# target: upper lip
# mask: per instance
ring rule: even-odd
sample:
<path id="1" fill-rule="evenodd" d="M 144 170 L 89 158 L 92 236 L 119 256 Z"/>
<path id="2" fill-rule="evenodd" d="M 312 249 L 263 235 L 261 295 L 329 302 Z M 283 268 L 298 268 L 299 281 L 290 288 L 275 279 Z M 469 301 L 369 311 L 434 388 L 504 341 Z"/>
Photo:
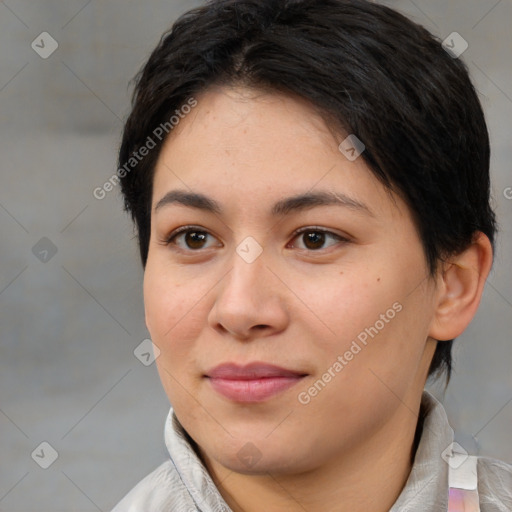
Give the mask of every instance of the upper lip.
<path id="1" fill-rule="evenodd" d="M 219 378 L 235 380 L 248 380 L 273 377 L 297 377 L 307 375 L 303 372 L 297 371 L 284 368 L 271 364 L 260 362 L 253 362 L 245 365 L 239 365 L 235 363 L 224 363 L 215 367 L 206 373 L 206 376 L 212 378 Z"/>

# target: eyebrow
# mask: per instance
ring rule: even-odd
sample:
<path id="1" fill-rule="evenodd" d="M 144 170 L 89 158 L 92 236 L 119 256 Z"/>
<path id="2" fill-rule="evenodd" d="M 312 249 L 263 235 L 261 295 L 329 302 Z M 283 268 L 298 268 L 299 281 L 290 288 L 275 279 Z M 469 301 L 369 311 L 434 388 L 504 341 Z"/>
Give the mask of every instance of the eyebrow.
<path id="1" fill-rule="evenodd" d="M 367 205 L 344 194 L 339 192 L 325 191 L 317 191 L 315 192 L 308 192 L 296 195 L 280 200 L 274 204 L 271 210 L 271 215 L 275 217 L 285 216 L 291 213 L 305 210 L 320 206 L 341 206 L 373 216 L 374 215 Z M 155 213 L 165 206 L 173 204 L 179 204 L 187 207 L 194 208 L 215 214 L 222 215 L 223 210 L 219 203 L 213 199 L 203 194 L 197 193 L 192 193 L 180 190 L 172 190 L 165 194 L 158 202 L 153 209 Z"/>

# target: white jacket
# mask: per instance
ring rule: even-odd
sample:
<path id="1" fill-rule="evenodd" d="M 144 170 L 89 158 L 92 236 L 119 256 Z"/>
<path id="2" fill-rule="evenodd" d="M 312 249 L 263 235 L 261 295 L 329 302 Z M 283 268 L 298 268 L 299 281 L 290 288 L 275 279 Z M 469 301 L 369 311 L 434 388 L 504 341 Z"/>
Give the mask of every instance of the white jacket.
<path id="1" fill-rule="evenodd" d="M 423 391 L 420 418 L 424 417 L 423 426 L 412 469 L 404 488 L 389 512 L 440 512 L 465 510 L 465 512 L 512 512 L 512 466 L 498 460 L 482 457 L 469 457 L 456 454 L 448 460 L 446 450 L 453 442 L 453 431 L 449 424 L 444 408 L 432 395 Z M 187 437 L 186 433 L 171 408 L 165 424 L 165 441 L 170 458 L 142 480 L 116 505 L 112 512 L 232 512 L 217 489 L 206 468 L 196 454 Z M 466 509 L 456 504 L 454 499 L 464 494 Z M 449 494 L 453 496 L 448 510 Z M 463 488 L 462 492 L 455 488 Z"/>

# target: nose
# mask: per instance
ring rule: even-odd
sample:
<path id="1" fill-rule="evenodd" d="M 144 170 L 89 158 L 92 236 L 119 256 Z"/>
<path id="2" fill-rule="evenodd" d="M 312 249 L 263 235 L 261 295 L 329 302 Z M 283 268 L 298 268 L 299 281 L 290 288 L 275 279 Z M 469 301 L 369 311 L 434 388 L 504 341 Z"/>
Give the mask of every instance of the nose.
<path id="1" fill-rule="evenodd" d="M 217 292 L 213 306 L 208 315 L 209 326 L 222 333 L 228 333 L 239 339 L 245 340 L 272 335 L 285 329 L 289 319 L 286 303 L 286 293 L 283 282 L 276 276 L 276 272 L 267 267 L 267 263 L 264 252 L 254 261 L 249 263 L 235 253 L 231 261 L 231 269 L 224 277 L 216 288 Z"/>

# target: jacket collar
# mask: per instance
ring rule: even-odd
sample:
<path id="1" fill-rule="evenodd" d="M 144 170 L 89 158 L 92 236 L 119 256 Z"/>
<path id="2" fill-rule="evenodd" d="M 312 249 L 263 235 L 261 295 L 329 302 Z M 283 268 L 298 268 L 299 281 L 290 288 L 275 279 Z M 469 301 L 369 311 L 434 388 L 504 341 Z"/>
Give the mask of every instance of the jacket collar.
<path id="1" fill-rule="evenodd" d="M 422 397 L 420 412 L 420 417 L 424 417 L 423 423 L 417 427 L 422 428 L 421 437 L 416 452 L 412 468 L 402 492 L 389 512 L 411 512 L 415 511 L 430 512 L 446 511 L 448 506 L 448 465 L 442 457 L 443 452 L 450 446 L 454 438 L 454 433 L 449 424 L 443 405 L 428 392 L 424 391 Z"/>

